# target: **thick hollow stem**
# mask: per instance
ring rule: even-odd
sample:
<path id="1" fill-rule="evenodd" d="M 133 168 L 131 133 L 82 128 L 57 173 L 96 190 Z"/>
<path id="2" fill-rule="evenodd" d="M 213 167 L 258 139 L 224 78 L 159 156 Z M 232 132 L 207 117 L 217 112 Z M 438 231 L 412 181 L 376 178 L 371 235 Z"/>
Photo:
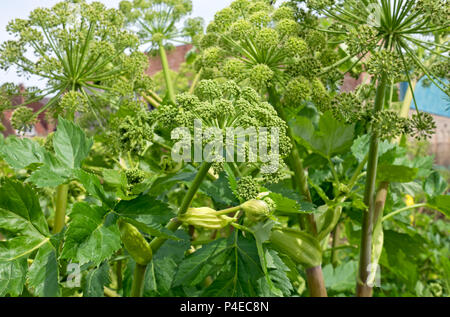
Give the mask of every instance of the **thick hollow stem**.
<path id="1" fill-rule="evenodd" d="M 165 80 L 168 93 L 170 102 L 174 104 L 176 103 L 175 93 L 172 80 L 171 79 L 169 66 L 166 52 L 162 43 L 159 43 L 159 49 L 162 66 Z"/>
<path id="2" fill-rule="evenodd" d="M 53 233 L 55 234 L 61 232 L 65 225 L 65 219 L 67 204 L 67 202 L 69 186 L 68 184 L 61 184 L 63 185 L 59 185 L 56 189 L 56 194 L 55 201 L 56 205 L 55 210 L 55 216 L 54 220 Z"/>
<path id="3" fill-rule="evenodd" d="M 367 282 L 369 272 L 367 269 L 371 263 L 372 249 L 372 237 L 374 226 L 374 218 L 375 206 L 374 201 L 375 187 L 377 172 L 378 159 L 379 137 L 377 132 L 373 130 L 370 142 L 369 154 L 367 170 L 367 175 L 365 188 L 364 201 L 368 209 L 364 211 L 363 218 L 362 233 L 360 251 L 360 255 L 357 285 L 357 296 L 362 297 L 371 296 L 371 287 L 368 287 Z M 387 83 L 387 79 L 386 75 L 383 75 L 378 84 L 374 108 L 375 112 L 379 112 L 383 108 Z"/>
<path id="4" fill-rule="evenodd" d="M 310 268 L 306 270 L 307 281 L 310 294 L 311 297 L 327 297 L 327 294 L 325 285 L 321 266 L 315 266 L 317 267 Z"/>
<path id="5" fill-rule="evenodd" d="M 144 265 L 136 264 L 133 279 L 131 291 L 131 297 L 142 297 L 143 295 L 145 280 L 145 273 L 147 268 L 146 264 L 144 267 Z"/>
<path id="6" fill-rule="evenodd" d="M 276 92 L 271 87 L 269 90 L 269 101 L 274 107 L 281 118 L 286 122 L 288 135 L 291 140 L 293 147 L 290 155 L 289 164 L 294 173 L 295 178 L 293 182 L 297 185 L 306 201 L 312 202 L 311 195 L 309 190 L 308 183 L 303 163 L 295 143 L 294 135 L 288 123 L 287 118 L 282 107 L 279 102 Z M 306 271 L 308 286 L 311 297 L 326 297 L 327 293 L 323 279 L 322 269 L 320 265 Z M 300 225 L 304 224 L 313 235 L 317 236 L 317 225 L 313 214 L 309 214 L 305 217 L 300 217 Z"/>

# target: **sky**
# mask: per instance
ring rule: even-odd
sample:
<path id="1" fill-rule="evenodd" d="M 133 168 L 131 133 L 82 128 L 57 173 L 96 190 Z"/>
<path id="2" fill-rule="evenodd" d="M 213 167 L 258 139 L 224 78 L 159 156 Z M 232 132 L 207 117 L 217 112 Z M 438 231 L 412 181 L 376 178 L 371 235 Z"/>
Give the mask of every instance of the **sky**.
<path id="1" fill-rule="evenodd" d="M 10 35 L 6 32 L 6 27 L 9 21 L 16 18 L 27 18 L 30 12 L 31 11 L 38 7 L 50 7 L 60 1 L 58 0 L 17 0 L 13 1 L 9 0 L 0 0 L 0 43 L 5 41 L 11 39 Z M 205 24 L 207 24 L 213 19 L 215 12 L 229 5 L 233 0 L 192 0 L 193 4 L 193 10 L 192 17 L 201 17 L 205 20 Z M 0 70 L 0 85 L 6 82 L 23 83 L 27 86 L 36 86 L 43 87 L 43 82 L 36 77 L 26 78 L 17 76 L 15 69 L 11 69 L 7 72 Z M 97 0 L 109 7 L 113 7 L 117 8 L 121 0 Z"/>

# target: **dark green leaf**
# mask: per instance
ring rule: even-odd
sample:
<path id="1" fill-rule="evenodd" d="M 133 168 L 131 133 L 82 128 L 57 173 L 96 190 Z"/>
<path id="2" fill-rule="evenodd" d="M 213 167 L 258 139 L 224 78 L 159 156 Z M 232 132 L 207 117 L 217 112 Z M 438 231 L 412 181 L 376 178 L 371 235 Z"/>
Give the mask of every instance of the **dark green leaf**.
<path id="1" fill-rule="evenodd" d="M 27 260 L 24 258 L 13 261 L 5 262 L 0 262 L 0 297 L 3 297 L 7 295 L 14 296 L 20 296 L 22 293 L 26 278 L 26 273 L 28 269 Z"/>
<path id="2" fill-rule="evenodd" d="M 131 223 L 144 232 L 154 236 L 174 237 L 173 233 L 163 227 L 176 215 L 166 202 L 165 203 L 158 200 L 154 197 L 147 195 L 143 195 L 133 200 L 121 201 L 115 208 L 115 212 L 120 216 L 127 219 Z"/>
<path id="3" fill-rule="evenodd" d="M 39 297 L 55 297 L 60 295 L 59 280 L 59 272 L 56 251 L 50 243 L 45 243 L 39 250 L 33 262 L 28 271 L 27 277 L 28 285 L 32 292 Z"/>
<path id="4" fill-rule="evenodd" d="M 110 256 L 121 247 L 120 233 L 117 225 L 113 219 L 113 215 L 109 214 L 104 208 L 96 206 L 91 206 L 86 203 L 76 203 L 69 215 L 70 219 L 66 233 L 61 258 L 71 260 L 81 264 L 92 262 L 96 265 L 98 265 Z"/>
<path id="5" fill-rule="evenodd" d="M 98 267 L 92 270 L 84 277 L 82 286 L 83 290 L 83 297 L 104 297 L 104 286 L 111 283 L 109 273 L 109 267 L 107 262 L 104 262 Z"/>

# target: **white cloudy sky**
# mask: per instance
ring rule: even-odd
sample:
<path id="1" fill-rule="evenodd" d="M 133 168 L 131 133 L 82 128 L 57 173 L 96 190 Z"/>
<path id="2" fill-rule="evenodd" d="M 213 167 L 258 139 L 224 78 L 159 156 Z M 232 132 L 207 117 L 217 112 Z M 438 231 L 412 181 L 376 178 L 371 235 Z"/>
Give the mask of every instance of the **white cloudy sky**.
<path id="1" fill-rule="evenodd" d="M 29 12 L 38 7 L 49 7 L 60 1 L 58 0 L 0 0 L 0 43 L 11 38 L 6 31 L 6 26 L 9 21 L 15 18 L 24 18 L 28 17 Z M 207 23 L 213 19 L 215 12 L 225 7 L 230 4 L 233 0 L 192 0 L 193 4 L 193 17 L 199 16 L 204 18 L 205 22 Z M 23 83 L 27 86 L 42 86 L 42 83 L 36 78 L 31 78 L 29 79 L 17 76 L 14 70 L 11 69 L 7 72 L 0 70 L 0 84 L 7 82 Z M 103 3 L 109 7 L 117 7 L 121 0 L 96 0 Z"/>

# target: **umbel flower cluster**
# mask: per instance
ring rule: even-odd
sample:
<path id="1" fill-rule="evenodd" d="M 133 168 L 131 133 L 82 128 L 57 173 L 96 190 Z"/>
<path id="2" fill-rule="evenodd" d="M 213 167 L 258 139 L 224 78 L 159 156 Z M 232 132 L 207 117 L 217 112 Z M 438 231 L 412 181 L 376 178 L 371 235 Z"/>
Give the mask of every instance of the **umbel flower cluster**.
<path id="1" fill-rule="evenodd" d="M 325 36 L 321 33 L 311 30 L 305 31 L 296 20 L 296 10 L 287 3 L 283 3 L 280 7 L 276 8 L 267 1 L 236 0 L 228 7 L 216 13 L 215 18 L 207 27 L 207 31 L 200 43 L 201 53 L 196 64 L 198 70 L 202 69 L 204 78 L 222 77 L 244 83 L 251 86 L 260 91 L 265 92 L 269 89 L 276 88 L 280 91 L 285 91 L 284 100 L 286 105 L 296 107 L 305 100 L 326 101 L 326 97 L 319 95 L 327 92 L 318 78 L 323 67 L 333 64 L 338 58 L 337 53 L 327 48 Z"/>
<path id="2" fill-rule="evenodd" d="M 371 124 L 371 129 L 377 132 L 381 139 L 391 139 L 403 135 L 408 135 L 419 139 L 431 137 L 435 132 L 436 126 L 432 116 L 427 113 L 413 114 L 411 118 L 406 118 L 400 117 L 396 111 L 392 110 L 383 110 L 378 112 L 374 112 L 370 105 L 361 98 L 361 96 L 354 92 L 347 92 L 336 95 L 328 106 L 319 108 L 322 112 L 330 111 L 337 120 L 350 124 L 359 122 L 363 122 L 367 124 Z"/>
<path id="3" fill-rule="evenodd" d="M 22 76 L 36 75 L 47 81 L 47 87 L 35 94 L 39 97 L 26 99 L 25 105 L 49 95 L 50 100 L 40 112 L 49 109 L 56 115 L 61 114 L 72 118 L 75 111 L 97 111 L 95 103 L 96 99 L 127 95 L 151 88 L 151 80 L 143 74 L 148 65 L 147 57 L 138 51 L 139 38 L 124 29 L 124 15 L 116 9 L 108 9 L 100 2 L 88 3 L 84 1 L 63 1 L 50 8 L 38 8 L 31 12 L 28 19 L 15 19 L 8 24 L 7 31 L 16 38 L 5 42 L 0 47 L 0 67 L 5 70 L 15 67 Z"/>
<path id="4" fill-rule="evenodd" d="M 192 0 L 134 0 L 132 1 L 122 1 L 119 6 L 121 11 L 126 16 L 127 24 L 135 28 L 142 44 L 147 46 L 147 51 L 153 51 L 159 48 L 161 45 L 167 48 L 173 45 L 169 41 L 188 43 L 184 41 L 194 41 L 203 31 L 203 19 L 199 18 L 185 18 L 192 13 Z M 179 24 L 184 20 L 184 26 L 180 28 Z"/>
<path id="5" fill-rule="evenodd" d="M 404 81 L 409 83 L 409 89 L 413 89 L 411 83 L 411 77 L 419 78 L 424 74 L 427 80 L 442 90 L 446 95 L 450 93 L 449 85 L 443 79 L 448 77 L 449 62 L 445 52 L 449 48 L 446 40 L 442 43 L 437 40 L 433 42 L 429 40 L 430 36 L 446 29 L 450 26 L 448 18 L 450 10 L 450 2 L 443 0 L 421 0 L 399 1 L 393 6 L 391 1 L 381 1 L 377 0 L 365 1 L 346 0 L 342 1 L 326 0 L 308 0 L 296 2 L 305 2 L 312 11 L 316 11 L 330 18 L 330 27 L 320 29 L 327 34 L 333 34 L 333 40 L 345 48 L 350 58 L 355 58 L 362 62 L 366 70 L 380 86 L 392 88 L 397 82 Z M 364 119 L 372 124 L 372 128 L 377 131 L 382 138 L 391 138 L 401 134 L 411 135 L 418 138 L 427 137 L 434 133 L 435 125 L 431 116 L 420 112 L 412 91 L 414 105 L 417 112 L 409 119 L 399 117 L 396 112 L 389 108 L 389 100 L 379 103 L 382 107 L 373 111 L 366 110 L 360 99 L 351 94 L 338 95 L 331 104 L 324 108 L 333 112 L 338 119 L 351 123 Z M 427 63 L 420 59 L 416 53 L 415 49 L 421 49 L 429 58 Z"/>
<path id="6" fill-rule="evenodd" d="M 278 153 L 271 153 L 279 156 L 279 161 L 290 153 L 291 143 L 287 135 L 287 127 L 285 122 L 278 116 L 276 111 L 269 103 L 262 101 L 258 93 L 250 87 L 241 88 L 233 81 L 201 80 L 196 87 L 194 94 L 181 94 L 176 97 L 176 105 L 167 104 L 160 107 L 152 114 L 156 123 L 162 128 L 171 130 L 181 127 L 187 127 L 192 133 L 199 132 L 206 136 L 206 129 L 214 128 L 222 134 L 224 143 L 228 128 L 236 128 L 236 137 L 240 137 L 239 129 L 254 128 L 257 134 L 261 128 L 277 128 L 279 133 L 278 142 Z M 248 155 L 250 138 L 246 131 L 242 131 L 246 137 L 246 150 Z M 196 132 L 195 119 L 202 123 L 201 130 Z M 267 145 L 270 153 L 271 142 L 267 141 Z M 203 142 L 208 142 L 208 139 L 203 139 Z M 267 135 L 270 137 L 270 130 Z"/>

